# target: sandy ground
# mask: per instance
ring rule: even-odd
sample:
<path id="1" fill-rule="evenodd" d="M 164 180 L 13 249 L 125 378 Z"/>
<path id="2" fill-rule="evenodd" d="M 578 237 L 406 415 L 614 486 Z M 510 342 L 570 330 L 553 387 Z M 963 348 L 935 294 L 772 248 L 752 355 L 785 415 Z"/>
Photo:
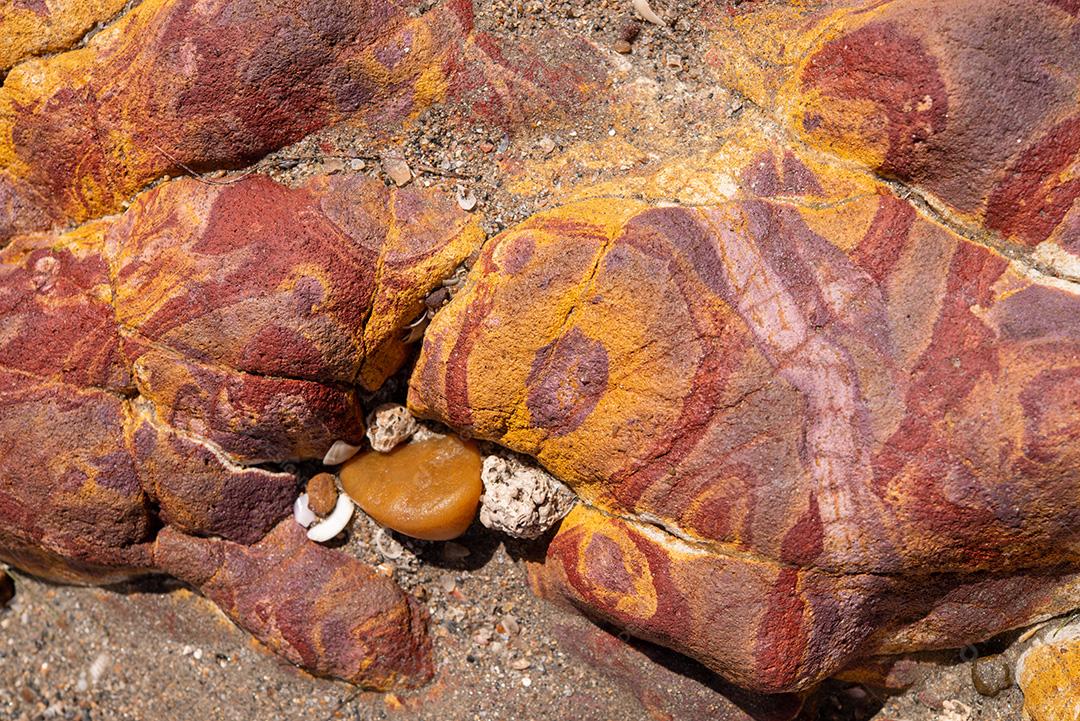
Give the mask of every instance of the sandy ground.
<path id="1" fill-rule="evenodd" d="M 365 517 L 356 519 L 344 548 L 374 563 L 424 600 L 432 614 L 437 668 L 436 680 L 422 689 L 385 694 L 360 692 L 346 684 L 312 677 L 269 653 L 236 627 L 208 601 L 165 578 L 117 588 L 58 587 L 14 572 L 17 596 L 0 614 L 0 720 L 55 719 L 149 721 L 192 719 L 203 721 L 374 719 L 461 721 L 474 720 L 652 720 L 630 689 L 587 664 L 555 639 L 553 627 L 563 612 L 530 595 L 519 556 L 529 549 L 511 545 L 476 526 L 454 544 L 398 543 L 393 536 L 376 538 L 378 527 Z M 892 698 L 858 686 L 835 683 L 808 707 L 805 718 L 840 721 L 1020 721 L 1021 694 L 1013 687 L 991 699 L 978 695 L 971 682 L 971 659 L 994 648 L 946 653 L 922 664 L 915 686 Z"/>

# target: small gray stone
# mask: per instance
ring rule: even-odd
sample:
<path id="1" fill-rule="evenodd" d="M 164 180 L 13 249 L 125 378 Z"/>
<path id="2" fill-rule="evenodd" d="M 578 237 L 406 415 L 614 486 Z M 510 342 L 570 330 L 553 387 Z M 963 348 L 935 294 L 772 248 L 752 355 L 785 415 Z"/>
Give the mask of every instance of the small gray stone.
<path id="1" fill-rule="evenodd" d="M 984 696 L 993 697 L 1013 685 L 1012 674 L 1009 665 L 1003 657 L 998 655 L 977 658 L 971 665 L 971 673 L 973 684 L 978 693 Z"/>

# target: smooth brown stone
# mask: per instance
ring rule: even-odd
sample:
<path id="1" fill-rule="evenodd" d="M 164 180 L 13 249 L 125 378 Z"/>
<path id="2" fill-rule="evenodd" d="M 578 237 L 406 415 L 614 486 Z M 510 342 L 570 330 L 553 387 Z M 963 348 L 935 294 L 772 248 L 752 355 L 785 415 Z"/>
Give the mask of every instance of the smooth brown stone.
<path id="1" fill-rule="evenodd" d="M 326 516 L 331 513 L 337 501 L 338 493 L 334 476 L 329 473 L 319 473 L 308 480 L 306 488 L 308 496 L 308 507 L 319 516 Z"/>
<path id="2" fill-rule="evenodd" d="M 474 444 L 451 435 L 403 445 L 388 453 L 368 452 L 353 458 L 342 467 L 340 476 L 344 490 L 369 515 L 382 525 L 410 536 L 425 540 L 448 540 L 462 535 L 475 517 L 482 489 L 481 474 L 482 458 Z"/>

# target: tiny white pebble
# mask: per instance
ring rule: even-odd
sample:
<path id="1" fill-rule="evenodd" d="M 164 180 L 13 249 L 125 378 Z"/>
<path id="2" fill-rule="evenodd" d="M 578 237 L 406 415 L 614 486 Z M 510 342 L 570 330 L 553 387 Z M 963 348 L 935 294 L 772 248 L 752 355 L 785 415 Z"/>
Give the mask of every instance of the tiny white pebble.
<path id="1" fill-rule="evenodd" d="M 196 661 L 197 660 L 201 660 L 203 656 L 203 652 L 202 649 L 194 649 L 196 650 L 192 654 Z"/>
<path id="2" fill-rule="evenodd" d="M 530 687 L 532 683 L 531 678 L 527 676 L 523 677 L 521 682 L 524 687 Z"/>

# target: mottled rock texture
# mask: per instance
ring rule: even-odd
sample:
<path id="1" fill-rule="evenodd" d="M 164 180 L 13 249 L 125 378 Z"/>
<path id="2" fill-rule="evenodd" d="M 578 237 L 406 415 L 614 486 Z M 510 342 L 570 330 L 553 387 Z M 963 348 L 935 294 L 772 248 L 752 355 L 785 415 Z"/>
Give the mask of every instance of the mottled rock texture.
<path id="1" fill-rule="evenodd" d="M 781 694 L 766 696 L 750 694 L 721 680 L 694 662 L 664 649 L 597 626 L 575 615 L 566 614 L 555 623 L 554 634 L 563 648 L 605 672 L 614 682 L 625 686 L 633 692 L 652 720 L 663 721 L 788 721 L 811 716 L 800 716 L 803 701 L 796 694 Z"/>
<path id="2" fill-rule="evenodd" d="M 585 500 L 565 519 L 533 577 L 536 588 L 640 636 L 685 652 L 739 685 L 769 692 L 804 688 L 868 655 L 965 644 L 1080 604 L 1080 393 L 1080 294 L 1076 258 L 1080 144 L 1075 107 L 1080 83 L 1080 7 L 1071 2 L 895 0 L 891 2 L 722 3 L 713 11 L 714 63 L 722 82 L 742 91 L 761 109 L 757 126 L 792 143 L 744 138 L 736 190 L 712 201 L 698 192 L 693 206 L 663 207 L 605 187 L 603 195 L 538 214 L 488 243 L 464 290 L 430 325 L 409 394 L 413 411 L 537 458 Z"/>
<path id="3" fill-rule="evenodd" d="M 469 98 L 470 111 L 499 122 L 520 121 L 536 112 L 565 107 L 595 86 L 580 67 L 536 61 L 531 50 L 498 47 L 488 36 L 473 33 L 471 2 L 451 0 L 415 18 L 396 0 L 274 0 L 145 0 L 82 48 L 14 67 L 0 90 L 0 242 L 17 233 L 44 229 L 117 211 L 136 192 L 158 178 L 198 170 L 241 166 L 337 121 L 348 120 L 388 134 L 403 121 L 438 101 Z"/>
<path id="4" fill-rule="evenodd" d="M 18 62 L 29 57 L 68 48 L 76 42 L 97 23 L 104 22 L 121 11 L 127 0 L 8 0 L 0 9 L 0 74 Z"/>
<path id="5" fill-rule="evenodd" d="M 367 686 L 380 688 L 426 681 L 433 673 L 430 641 L 426 632 L 426 613 L 392 581 L 379 575 L 356 559 L 308 541 L 302 528 L 288 518 L 255 545 L 246 546 L 222 540 L 196 538 L 167 528 L 158 537 L 153 558 L 159 567 L 199 588 L 239 624 L 279 654 L 317 674 L 362 682 Z"/>
<path id="6" fill-rule="evenodd" d="M 451 200 L 420 190 L 393 190 L 367 178 L 317 177 L 294 190 L 255 175 L 229 185 L 209 185 L 181 179 L 143 194 L 124 216 L 85 225 L 72 233 L 22 236 L 0 253 L 0 558 L 45 577 L 69 581 L 106 581 L 171 566 L 154 554 L 155 533 L 163 522 L 170 529 L 170 545 L 239 559 L 225 568 L 242 580 L 288 549 L 296 550 L 295 563 L 319 566 L 327 556 L 281 530 L 260 545 L 247 550 L 289 513 L 299 482 L 292 473 L 267 470 L 255 464 L 320 459 L 336 438 L 360 444 L 365 428 L 354 384 L 377 386 L 405 359 L 401 330 L 423 309 L 423 297 L 477 247 L 482 233 Z M 272 630 L 253 608 L 237 605 L 220 573 L 205 592 L 224 606 L 236 620 L 291 658 L 318 671 L 381 687 L 395 675 L 363 645 L 385 633 L 420 634 L 420 621 L 406 601 L 367 589 L 374 581 L 342 560 L 344 570 L 333 592 L 386 605 L 385 625 L 357 626 L 341 647 L 323 654 L 296 640 L 277 640 L 309 614 L 313 622 L 337 623 L 334 599 L 317 602 L 317 591 Z M 417 641 L 415 665 L 399 669 L 402 676 L 424 677 L 427 648 Z M 244 603 L 273 602 L 274 585 L 248 587 Z M 201 577 L 187 565 L 179 575 L 199 586 Z M 224 541 L 196 543 L 193 536 L 215 536 Z"/>
<path id="7" fill-rule="evenodd" d="M 1080 8 L 1074 0 L 895 0 L 884 2 L 832 0 L 812 3 L 744 3 L 716 12 L 713 25 L 718 38 L 714 58 L 722 79 L 773 112 L 807 143 L 908 185 L 972 231 L 988 235 L 1014 255 L 1033 256 L 1036 262 L 1080 280 L 1080 107 L 1076 101 L 1080 76 Z"/>
<path id="8" fill-rule="evenodd" d="M 562 522 L 537 585 L 640 636 L 688 653 L 737 684 L 769 692 L 807 687 L 863 655 L 966 643 L 1074 604 L 1080 506 L 1080 446 L 1076 436 L 1080 375 L 1080 297 L 1074 285 L 1044 276 L 927 218 L 884 187 L 838 204 L 821 202 L 829 177 L 815 177 L 790 153 L 748 166 L 743 183 L 771 195 L 700 207 L 653 207 L 633 199 L 583 201 L 534 216 L 487 243 L 466 288 L 430 325 L 409 397 L 415 412 L 536 457 L 587 502 Z"/>
<path id="9" fill-rule="evenodd" d="M 1080 621 L 1076 617 L 1069 619 L 1055 619 L 1039 631 L 1017 663 L 1017 681 L 1024 693 L 1024 717 L 1030 721 L 1077 721 L 1080 717 Z"/>

